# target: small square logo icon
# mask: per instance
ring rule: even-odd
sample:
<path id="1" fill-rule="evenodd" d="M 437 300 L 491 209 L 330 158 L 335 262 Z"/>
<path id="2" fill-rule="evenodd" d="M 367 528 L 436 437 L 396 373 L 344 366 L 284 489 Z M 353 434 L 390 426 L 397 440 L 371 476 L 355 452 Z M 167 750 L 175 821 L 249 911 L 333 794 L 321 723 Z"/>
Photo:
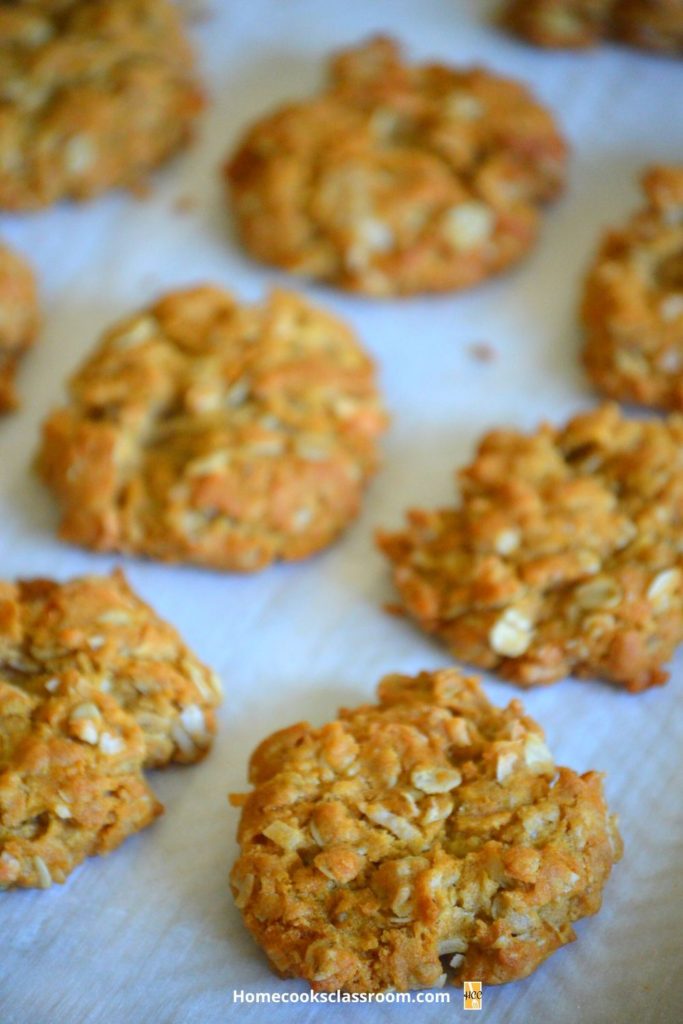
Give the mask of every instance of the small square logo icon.
<path id="1" fill-rule="evenodd" d="M 464 1010 L 482 1010 L 482 985 L 481 981 L 464 981 L 463 986 Z"/>

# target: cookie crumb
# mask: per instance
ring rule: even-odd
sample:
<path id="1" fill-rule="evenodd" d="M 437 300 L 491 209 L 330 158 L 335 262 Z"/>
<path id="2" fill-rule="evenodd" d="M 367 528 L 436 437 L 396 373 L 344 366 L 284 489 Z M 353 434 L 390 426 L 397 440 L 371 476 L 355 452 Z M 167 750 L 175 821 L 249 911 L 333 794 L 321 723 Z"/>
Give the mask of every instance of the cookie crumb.
<path id="1" fill-rule="evenodd" d="M 175 213 L 182 214 L 192 213 L 197 207 L 198 203 L 195 196 L 188 194 L 183 194 L 176 198 L 173 203 L 173 209 Z"/>
<path id="2" fill-rule="evenodd" d="M 498 353 L 496 349 L 490 344 L 486 342 L 476 342 L 469 345 L 468 352 L 473 360 L 482 363 L 491 363 L 497 359 Z"/>

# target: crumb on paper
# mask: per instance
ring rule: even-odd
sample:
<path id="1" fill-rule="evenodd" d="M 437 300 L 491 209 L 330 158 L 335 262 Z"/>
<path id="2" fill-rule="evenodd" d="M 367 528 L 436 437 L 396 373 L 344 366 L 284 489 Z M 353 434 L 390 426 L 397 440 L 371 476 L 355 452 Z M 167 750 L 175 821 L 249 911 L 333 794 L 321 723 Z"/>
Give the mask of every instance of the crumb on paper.
<path id="1" fill-rule="evenodd" d="M 485 363 L 489 363 L 495 361 L 498 355 L 497 350 L 490 344 L 486 342 L 473 342 L 468 348 L 468 352 L 472 359 L 478 362 Z"/>
<path id="2" fill-rule="evenodd" d="M 184 214 L 192 212 L 197 206 L 197 198 L 189 194 L 182 194 L 175 198 L 173 202 L 173 209 L 175 213 Z"/>

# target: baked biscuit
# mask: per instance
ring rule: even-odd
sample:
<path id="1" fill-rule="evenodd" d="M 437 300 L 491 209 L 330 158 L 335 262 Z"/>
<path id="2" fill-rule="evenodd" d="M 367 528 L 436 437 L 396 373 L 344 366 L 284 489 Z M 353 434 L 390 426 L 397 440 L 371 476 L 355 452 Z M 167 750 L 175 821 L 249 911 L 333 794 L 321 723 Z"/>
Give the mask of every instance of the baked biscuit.
<path id="1" fill-rule="evenodd" d="M 542 206 L 562 189 L 567 150 L 553 118 L 522 85 L 480 69 L 455 70 L 439 65 L 406 66 L 395 42 L 379 36 L 332 59 L 328 84 L 318 97 L 286 105 L 250 127 L 225 169 L 240 238 L 255 258 L 288 270 L 376 296 L 460 289 L 471 286 L 519 261 L 536 239 Z"/>
<path id="2" fill-rule="evenodd" d="M 613 18 L 613 29 L 615 37 L 635 47 L 656 51 L 673 56 L 683 56 L 683 0 L 621 0 L 616 5 Z"/>
<path id="3" fill-rule="evenodd" d="M 25 0 L 0 6 L 0 207 L 13 210 L 34 209 L 64 198 L 87 199 L 113 187 L 140 187 L 148 173 L 188 142 L 193 121 L 202 106 L 201 93 L 193 74 L 193 59 L 174 4 L 164 0 Z"/>
<path id="4" fill-rule="evenodd" d="M 38 302 L 34 276 L 28 264 L 9 248 L 0 243 L 0 414 L 12 410 L 17 404 L 14 381 L 18 364 L 25 351 L 33 344 L 38 326 Z"/>
<path id="5" fill-rule="evenodd" d="M 215 730 L 214 709 L 220 701 L 221 692 L 219 679 L 192 654 L 171 626 L 159 618 L 129 587 L 121 571 L 106 577 L 82 577 L 62 584 L 43 579 L 0 584 L 0 678 L 44 701 L 59 685 L 61 679 L 84 678 L 95 692 L 107 694 L 138 723 L 144 739 L 144 766 L 159 767 L 171 762 L 191 763 L 205 756 Z"/>
<path id="6" fill-rule="evenodd" d="M 539 46 L 557 48 L 574 48 L 591 46 L 607 38 L 617 39 L 637 47 L 674 55 L 683 53 L 683 0 L 510 0 L 503 10 L 503 22 L 514 32 Z"/>
<path id="7" fill-rule="evenodd" d="M 460 472 L 461 503 L 454 508 L 411 512 L 403 532 L 379 534 L 379 545 L 392 563 L 394 581 L 405 609 L 423 629 L 440 637 L 458 659 L 492 670 L 525 687 L 548 683 L 568 675 L 603 677 L 634 692 L 668 680 L 663 666 L 683 639 L 683 418 L 676 416 L 662 422 L 624 418 L 614 405 L 579 415 L 559 429 L 546 424 L 529 436 L 514 430 L 496 430 L 483 437 L 472 464 Z"/>
<path id="8" fill-rule="evenodd" d="M 586 281 L 582 307 L 582 316 L 586 338 L 583 358 L 589 375 L 601 391 L 614 398 L 673 409 L 683 409 L 683 166 L 653 167 L 642 177 L 647 205 L 635 214 L 624 228 L 610 231 L 603 240 Z"/>
<path id="9" fill-rule="evenodd" d="M 377 462 L 376 439 L 386 424 L 375 387 L 372 363 L 346 325 L 292 293 L 276 292 L 261 306 L 244 307 L 222 289 L 205 287 L 171 294 L 114 327 L 71 381 L 69 405 L 47 419 L 39 461 L 40 471 L 62 504 L 61 537 L 92 548 L 142 554 L 166 561 L 187 561 L 223 569 L 255 570 L 279 559 L 300 559 L 330 544 L 358 512 L 363 489 Z"/>
<path id="10" fill-rule="evenodd" d="M 622 850 L 615 820 L 607 811 L 598 772 L 582 774 L 555 765 L 538 726 L 515 699 L 504 710 L 489 703 L 477 681 L 447 670 L 411 677 L 392 675 L 380 682 L 378 703 L 340 712 L 338 720 L 316 729 L 304 722 L 273 734 L 258 747 L 250 761 L 251 794 L 231 798 L 243 807 L 238 836 L 241 852 L 231 874 L 233 894 L 246 924 L 280 974 L 305 978 L 315 990 L 365 992 L 442 986 L 450 970 L 456 982 L 473 976 L 488 985 L 524 978 L 559 947 L 575 938 L 571 923 L 599 911 L 603 887 Z"/>
<path id="11" fill-rule="evenodd" d="M 503 11 L 503 22 L 513 31 L 539 47 L 576 48 L 592 46 L 604 37 L 615 0 L 509 0 Z"/>
<path id="12" fill-rule="evenodd" d="M 133 718 L 122 710 L 113 698 L 91 687 L 88 680 L 73 673 L 70 680 L 56 678 L 54 692 L 42 701 L 0 677 L 0 890 L 14 886 L 47 888 L 54 882 L 63 882 L 72 869 L 88 856 L 110 852 L 129 835 L 147 826 L 162 810 L 141 773 L 145 756 L 145 739 Z"/>

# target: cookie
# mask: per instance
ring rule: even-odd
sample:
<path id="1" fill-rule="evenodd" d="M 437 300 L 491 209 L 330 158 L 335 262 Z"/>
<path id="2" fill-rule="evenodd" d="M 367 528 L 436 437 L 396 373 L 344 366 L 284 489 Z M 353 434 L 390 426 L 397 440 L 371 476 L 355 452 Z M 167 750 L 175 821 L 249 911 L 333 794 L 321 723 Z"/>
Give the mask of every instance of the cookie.
<path id="1" fill-rule="evenodd" d="M 269 736 L 255 751 L 250 762 L 251 793 L 232 798 L 242 809 L 238 837 L 240 853 L 231 873 L 233 894 L 247 926 L 281 975 L 305 978 L 314 990 L 368 992 L 442 986 L 446 981 L 476 978 L 489 985 L 523 978 L 574 935 L 572 923 L 599 910 L 604 885 L 622 850 L 615 820 L 606 809 L 600 774 L 556 767 L 538 725 L 525 715 L 518 700 L 501 709 L 489 703 L 477 681 L 451 669 L 412 677 L 392 675 L 380 682 L 377 704 L 340 711 L 338 720 L 316 729 L 304 722 Z"/>
<path id="2" fill-rule="evenodd" d="M 621 0 L 616 4 L 613 19 L 613 30 L 615 37 L 622 41 L 639 48 L 656 51 L 672 56 L 683 56 L 683 0 Z"/>
<path id="3" fill-rule="evenodd" d="M 577 48 L 591 46 L 607 38 L 613 38 L 639 48 L 658 51 L 672 55 L 683 54 L 683 0 L 511 0 L 503 9 L 502 20 L 509 29 L 536 45 L 554 48 Z"/>
<path id="4" fill-rule="evenodd" d="M 542 206 L 557 195 L 563 186 L 567 149 L 552 116 L 522 85 L 479 68 L 453 69 L 434 64 L 411 67 L 403 63 L 397 43 L 379 36 L 358 47 L 338 54 L 331 62 L 328 84 L 317 97 L 284 106 L 257 122 L 246 133 L 224 170 L 241 241 L 256 259 L 357 292 L 378 296 L 468 288 L 519 261 L 536 241 Z"/>
<path id="5" fill-rule="evenodd" d="M 627 419 L 616 406 L 607 406 L 577 416 L 562 427 L 543 426 L 529 436 L 514 430 L 494 430 L 482 439 L 473 462 L 459 473 L 461 502 L 453 508 L 411 511 L 404 531 L 379 533 L 379 546 L 389 559 L 403 608 L 424 630 L 439 637 L 459 659 L 496 672 L 520 686 L 549 683 L 568 675 L 601 677 L 635 692 L 668 680 L 663 666 L 683 639 L 683 419 L 675 415 L 665 421 Z"/>
<path id="6" fill-rule="evenodd" d="M 145 767 L 160 767 L 170 762 L 191 763 L 206 755 L 215 729 L 214 709 L 220 701 L 221 691 L 219 679 L 191 653 L 171 626 L 162 620 L 131 589 L 119 570 L 108 577 L 88 576 L 61 583 L 43 579 L 0 583 L 0 678 L 42 701 L 59 688 L 61 679 L 84 678 L 95 692 L 106 694 L 134 719 L 143 736 Z"/>
<path id="7" fill-rule="evenodd" d="M 33 344 L 38 326 L 38 304 L 35 278 L 28 264 L 8 247 L 0 244 L 0 414 L 10 411 L 16 407 L 15 377 L 18 364 L 25 351 Z"/>
<path id="8" fill-rule="evenodd" d="M 4 669 L 0 678 L 0 890 L 16 886 L 47 888 L 54 882 L 63 882 L 70 872 L 88 856 L 107 853 L 117 847 L 127 836 L 149 825 L 162 810 L 142 775 L 146 747 L 142 730 L 112 697 L 91 687 L 87 678 L 72 672 L 70 681 L 57 679 L 53 693 L 41 700 L 6 680 Z"/>
<path id="9" fill-rule="evenodd" d="M 510 0 L 502 13 L 503 23 L 512 31 L 538 46 L 564 48 L 580 48 L 594 45 L 605 36 L 615 0 Z"/>
<path id="10" fill-rule="evenodd" d="M 202 94 L 194 77 L 193 60 L 175 5 L 165 0 L 26 0 L 19 4 L 0 4 L 0 208 L 15 210 L 34 209 L 64 199 L 85 200 L 113 187 L 139 187 L 151 171 L 188 143 L 194 119 L 202 106 Z"/>
<path id="11" fill-rule="evenodd" d="M 613 398 L 676 410 L 683 410 L 683 166 L 653 166 L 643 177 L 646 205 L 634 215 L 624 228 L 609 231 L 603 240 L 586 280 L 582 306 L 582 319 L 585 331 L 584 363 L 590 377 L 601 391 Z"/>
<path id="12" fill-rule="evenodd" d="M 112 328 L 71 381 L 69 404 L 47 419 L 38 469 L 62 505 L 61 537 L 94 549 L 140 554 L 161 560 L 191 562 L 221 569 L 256 570 L 277 559 L 300 559 L 330 544 L 358 513 L 363 489 L 377 462 L 376 440 L 386 423 L 375 386 L 372 363 L 346 325 L 292 293 L 276 292 L 262 305 L 245 307 L 219 288 L 203 287 L 171 294 Z"/>

